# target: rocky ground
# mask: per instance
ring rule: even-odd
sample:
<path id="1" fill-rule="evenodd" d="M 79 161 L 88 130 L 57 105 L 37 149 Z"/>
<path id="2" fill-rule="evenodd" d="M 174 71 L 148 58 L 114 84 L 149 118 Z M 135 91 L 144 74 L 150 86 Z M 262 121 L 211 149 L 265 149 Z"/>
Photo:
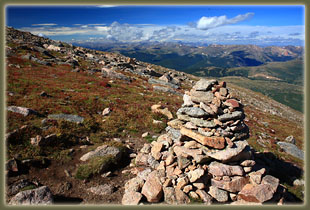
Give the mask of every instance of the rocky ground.
<path id="1" fill-rule="evenodd" d="M 6 202 L 10 204 L 62 204 L 66 203 L 83 204 L 147 204 L 151 203 L 174 204 L 271 204 L 302 203 L 304 195 L 303 158 L 303 115 L 260 94 L 216 80 L 205 80 L 177 71 L 146 63 L 117 54 L 86 49 L 7 28 L 6 36 L 7 88 L 7 123 L 6 146 L 7 150 L 6 173 Z"/>

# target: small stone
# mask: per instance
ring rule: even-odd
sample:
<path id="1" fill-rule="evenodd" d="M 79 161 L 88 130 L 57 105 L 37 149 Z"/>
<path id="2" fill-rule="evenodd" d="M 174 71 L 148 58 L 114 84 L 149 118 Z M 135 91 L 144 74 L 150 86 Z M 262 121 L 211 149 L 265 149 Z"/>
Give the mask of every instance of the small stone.
<path id="1" fill-rule="evenodd" d="M 137 177 L 142 178 L 144 180 L 146 180 L 148 176 L 152 171 L 151 168 L 146 168 L 143 170 L 138 172 Z"/>
<path id="2" fill-rule="evenodd" d="M 190 197 L 194 199 L 199 199 L 199 195 L 195 192 L 194 191 L 190 191 L 189 194 Z"/>
<path id="3" fill-rule="evenodd" d="M 207 115 L 208 115 L 205 111 L 198 107 L 184 107 L 180 108 L 177 112 L 177 114 L 181 114 L 191 116 L 189 117 L 194 117 L 198 118 L 203 117 Z"/>
<path id="4" fill-rule="evenodd" d="M 169 153 L 166 160 L 165 161 L 167 166 L 172 164 L 174 161 L 175 157 L 174 157 L 173 153 Z"/>
<path id="5" fill-rule="evenodd" d="M 148 136 L 149 134 L 150 133 L 146 132 L 144 133 L 143 133 L 141 137 L 144 138 Z"/>
<path id="6" fill-rule="evenodd" d="M 176 188 L 181 189 L 183 189 L 184 186 L 188 184 L 188 178 L 186 177 L 181 177 L 177 179 L 177 184 Z"/>
<path id="7" fill-rule="evenodd" d="M 205 188 L 205 184 L 200 182 L 195 182 L 191 184 L 198 189 L 199 189 L 201 190 Z"/>
<path id="8" fill-rule="evenodd" d="M 199 168 L 194 170 L 192 171 L 191 171 L 188 173 L 189 181 L 192 183 L 199 179 L 200 177 L 204 175 L 204 170 Z"/>
<path id="9" fill-rule="evenodd" d="M 232 201 L 236 201 L 237 199 L 237 194 L 233 193 L 229 193 L 230 198 Z"/>
<path id="10" fill-rule="evenodd" d="M 253 167 L 243 167 L 245 173 L 247 173 L 251 172 L 252 168 Z"/>
<path id="11" fill-rule="evenodd" d="M 174 172 L 173 170 L 173 175 L 178 175 L 182 174 L 182 171 L 178 168 L 180 167 L 175 167 Z"/>
<path id="12" fill-rule="evenodd" d="M 88 191 L 89 191 L 94 194 L 99 195 L 109 195 L 113 193 L 113 187 L 111 185 L 105 184 L 103 185 L 101 185 L 89 188 Z"/>
<path id="13" fill-rule="evenodd" d="M 189 165 L 190 165 L 191 161 L 185 157 L 181 156 L 177 156 L 177 160 L 178 166 L 180 169 L 184 169 L 185 168 Z"/>
<path id="14" fill-rule="evenodd" d="M 202 102 L 201 101 L 199 107 L 209 114 L 210 115 L 214 115 L 215 113 L 211 108 L 211 107 Z"/>
<path id="15" fill-rule="evenodd" d="M 193 123 L 189 122 L 188 122 L 183 125 L 185 128 L 192 129 L 198 129 Z"/>
<path id="16" fill-rule="evenodd" d="M 239 108 L 240 106 L 239 102 L 237 100 L 233 99 L 229 99 L 225 101 L 224 104 L 224 105 L 234 108 Z"/>
<path id="17" fill-rule="evenodd" d="M 175 119 L 170 121 L 166 124 L 169 126 L 175 129 L 180 129 L 183 124 L 184 124 L 183 121 L 182 121 L 178 119 Z"/>
<path id="18" fill-rule="evenodd" d="M 264 176 L 261 183 L 264 184 L 269 184 L 271 187 L 273 193 L 275 193 L 277 190 L 279 183 L 279 179 L 274 177 L 270 175 L 265 175 L 267 176 Z"/>
<path id="19" fill-rule="evenodd" d="M 101 177 L 106 178 L 104 177 L 108 177 L 112 175 L 112 172 L 110 171 L 107 172 L 102 174 Z"/>
<path id="20" fill-rule="evenodd" d="M 142 194 L 138 192 L 132 191 L 128 191 L 130 192 L 126 192 L 123 196 L 122 201 L 122 205 L 138 205 L 142 197 Z"/>
<path id="21" fill-rule="evenodd" d="M 163 146 L 163 144 L 161 143 L 155 142 L 154 141 L 153 146 L 151 149 L 151 152 L 152 156 L 156 159 L 154 160 L 159 160 L 162 155 L 160 152 L 162 150 Z"/>
<path id="22" fill-rule="evenodd" d="M 198 189 L 197 191 L 196 189 L 196 192 L 203 201 L 205 204 L 210 205 L 212 204 L 212 197 L 207 193 L 203 190 Z"/>
<path id="23" fill-rule="evenodd" d="M 135 164 L 139 166 L 140 165 L 147 165 L 148 163 L 149 155 L 144 153 L 138 153 L 138 154 L 135 159 Z"/>
<path id="24" fill-rule="evenodd" d="M 164 189 L 166 187 L 168 187 L 172 185 L 172 179 L 168 178 L 167 178 L 163 184 Z"/>
<path id="25" fill-rule="evenodd" d="M 253 160 L 245 160 L 241 162 L 240 165 L 244 167 L 252 167 L 257 163 Z"/>
<path id="26" fill-rule="evenodd" d="M 235 176 L 231 178 L 231 181 L 217 180 L 216 181 L 213 177 L 211 180 L 211 185 L 227 191 L 235 193 L 241 191 L 244 186 L 248 183 L 249 179 L 248 177 Z"/>
<path id="27" fill-rule="evenodd" d="M 243 141 L 234 141 L 234 144 L 232 148 L 226 147 L 225 149 L 221 150 L 207 150 L 206 149 L 205 154 L 217 160 L 224 162 L 230 162 L 233 158 L 236 161 L 242 158 L 243 153 L 246 149 L 248 145 L 248 142 L 245 140 L 241 140 Z"/>
<path id="28" fill-rule="evenodd" d="M 109 115 L 111 112 L 110 108 L 106 108 L 102 111 L 102 115 L 105 116 Z"/>
<path id="29" fill-rule="evenodd" d="M 188 129 L 184 127 L 182 127 L 180 131 L 181 131 L 181 134 L 189 137 L 195 140 L 204 145 L 214 148 L 219 149 L 223 149 L 225 146 L 225 139 L 222 137 L 210 137 L 204 136 L 198 133 Z"/>
<path id="30" fill-rule="evenodd" d="M 7 109 L 9 111 L 21 114 L 26 117 L 27 116 L 31 114 L 38 115 L 39 115 L 38 112 L 35 111 L 29 108 L 24 107 L 12 106 L 8 106 Z"/>
<path id="31" fill-rule="evenodd" d="M 178 203 L 177 202 L 175 190 L 173 187 L 165 187 L 163 188 L 164 196 L 164 200 L 166 203 L 174 205 Z"/>
<path id="32" fill-rule="evenodd" d="M 225 88 L 220 88 L 219 92 L 221 96 L 222 96 L 226 97 L 228 93 L 227 89 Z"/>
<path id="33" fill-rule="evenodd" d="M 193 89 L 190 91 L 191 99 L 192 101 L 198 103 L 202 102 L 206 104 L 210 103 L 212 100 L 214 96 L 212 92 L 209 92 L 197 91 Z"/>
<path id="34" fill-rule="evenodd" d="M 145 144 L 144 144 L 140 151 L 142 153 L 149 154 L 151 151 L 151 145 L 147 143 Z"/>
<path id="35" fill-rule="evenodd" d="M 163 161 L 161 161 L 157 167 L 156 170 L 165 170 L 165 162 Z"/>
<path id="36" fill-rule="evenodd" d="M 212 186 L 209 187 L 209 191 L 208 193 L 219 202 L 226 202 L 228 200 L 228 196 L 227 192 L 216 187 Z"/>
<path id="37" fill-rule="evenodd" d="M 305 184 L 304 180 L 299 179 L 295 179 L 293 182 L 293 185 L 296 186 L 304 186 Z"/>
<path id="38" fill-rule="evenodd" d="M 292 144 L 296 144 L 296 138 L 295 140 L 294 136 L 290 135 L 291 136 L 286 137 L 285 141 Z"/>
<path id="39" fill-rule="evenodd" d="M 219 83 L 215 80 L 211 80 L 201 79 L 200 80 L 196 82 L 196 83 L 193 87 L 194 90 L 201 91 L 207 91 L 211 89 L 212 85 Z"/>
<path id="40" fill-rule="evenodd" d="M 230 120 L 234 120 L 242 118 L 243 114 L 241 111 L 234 111 L 234 112 L 221 115 L 218 116 L 218 120 L 222 122 L 228 121 Z"/>
<path id="41" fill-rule="evenodd" d="M 244 172 L 242 167 L 240 166 L 234 166 L 228 165 L 221 163 L 213 161 L 209 166 L 209 173 L 210 173 L 214 176 L 243 176 Z"/>
<path id="42" fill-rule="evenodd" d="M 182 145 L 186 148 L 188 148 L 193 149 L 198 148 L 197 142 L 195 141 L 188 141 L 184 143 L 186 144 Z"/>
<path id="43" fill-rule="evenodd" d="M 178 204 L 186 204 L 190 203 L 190 200 L 186 194 L 181 190 L 177 188 L 175 188 L 175 193 L 176 199 Z"/>
<path id="44" fill-rule="evenodd" d="M 262 168 L 261 170 L 249 173 L 248 176 L 249 174 L 251 184 L 253 185 L 257 185 L 261 183 L 262 177 L 265 172 L 264 172 Z"/>
<path id="45" fill-rule="evenodd" d="M 190 96 L 186 94 L 184 94 L 183 97 L 183 105 L 182 106 L 186 107 L 190 107 L 194 105 L 193 101 L 192 101 Z"/>
<path id="46" fill-rule="evenodd" d="M 191 185 L 187 185 L 183 187 L 183 192 L 188 193 L 193 189 L 193 186 Z"/>

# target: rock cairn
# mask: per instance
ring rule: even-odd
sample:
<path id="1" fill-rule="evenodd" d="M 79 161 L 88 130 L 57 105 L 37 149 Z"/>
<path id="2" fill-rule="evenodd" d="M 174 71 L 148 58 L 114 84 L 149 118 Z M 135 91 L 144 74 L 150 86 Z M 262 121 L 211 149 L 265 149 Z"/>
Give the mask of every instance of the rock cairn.
<path id="1" fill-rule="evenodd" d="M 262 203 L 273 198 L 279 184 L 279 179 L 266 174 L 266 169 L 256 164 L 251 150 L 246 140 L 249 135 L 249 130 L 244 121 L 243 105 L 237 99 L 233 98 L 226 87 L 226 83 L 213 80 L 200 79 L 190 91 L 185 93 L 183 97 L 184 102 L 182 106 L 177 112 L 177 119 L 168 122 L 167 133 L 160 136 L 150 144 L 145 144 L 137 155 L 135 162 L 137 169 L 137 176 L 126 183 L 122 204 L 127 205 L 136 205 L 142 202 L 148 202 L 152 203 L 163 202 L 170 204 L 187 204 L 194 200 L 201 200 L 204 204 L 221 203 L 246 203 L 251 202 Z"/>

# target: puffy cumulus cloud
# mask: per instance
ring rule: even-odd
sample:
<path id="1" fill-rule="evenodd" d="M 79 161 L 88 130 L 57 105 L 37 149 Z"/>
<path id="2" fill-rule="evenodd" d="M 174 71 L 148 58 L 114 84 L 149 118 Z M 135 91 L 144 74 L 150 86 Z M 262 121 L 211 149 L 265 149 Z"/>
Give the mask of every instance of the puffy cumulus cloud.
<path id="1" fill-rule="evenodd" d="M 146 24 L 121 24 L 117 22 L 113 22 L 111 25 L 87 24 L 86 28 L 84 24 L 75 24 L 70 27 L 56 26 L 39 26 L 23 28 L 18 28 L 25 31 L 29 31 L 34 34 L 43 34 L 51 38 L 63 38 L 63 40 L 75 38 L 75 40 L 87 40 L 91 37 L 93 37 L 92 41 L 103 41 L 128 42 L 151 41 L 163 41 L 167 42 L 172 41 L 195 42 L 201 42 L 209 44 L 213 43 L 220 44 L 255 44 L 259 45 L 280 43 L 288 45 L 293 44 L 303 45 L 305 37 L 304 32 L 305 29 L 303 25 L 298 26 L 260 26 L 238 25 L 233 25 L 225 24 L 220 27 L 214 27 L 207 30 L 202 30 L 197 27 L 192 27 L 188 25 L 179 25 L 165 26 Z M 245 17 L 236 16 L 236 17 L 222 22 L 231 23 L 239 21 Z"/>
<path id="2" fill-rule="evenodd" d="M 129 24 L 121 24 L 115 21 L 110 25 L 108 31 L 107 29 L 107 34 L 111 36 L 108 37 L 114 37 L 112 38 L 118 41 L 140 41 L 144 34 L 143 31 L 143 29 L 133 26 Z"/>
<path id="3" fill-rule="evenodd" d="M 217 27 L 230 24 L 234 24 L 245 20 L 250 18 L 254 16 L 254 13 L 247 13 L 245 14 L 236 16 L 236 17 L 229 19 L 225 16 L 220 16 L 206 17 L 204 16 L 200 18 L 197 22 L 196 26 L 197 28 L 202 30 L 206 30 Z M 191 25 L 193 25 L 192 22 Z"/>

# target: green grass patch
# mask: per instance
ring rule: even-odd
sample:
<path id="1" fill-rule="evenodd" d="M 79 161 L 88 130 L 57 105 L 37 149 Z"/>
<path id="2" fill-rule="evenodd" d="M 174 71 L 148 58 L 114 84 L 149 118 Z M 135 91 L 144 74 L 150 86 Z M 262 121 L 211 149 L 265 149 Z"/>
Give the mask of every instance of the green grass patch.
<path id="1" fill-rule="evenodd" d="M 109 168 L 112 163 L 116 164 L 116 162 L 113 156 L 111 155 L 107 155 L 103 157 L 94 157 L 89 160 L 88 163 L 80 165 L 77 170 L 75 176 L 78 179 L 87 179 L 96 174 L 100 174 L 101 173 Z"/>

